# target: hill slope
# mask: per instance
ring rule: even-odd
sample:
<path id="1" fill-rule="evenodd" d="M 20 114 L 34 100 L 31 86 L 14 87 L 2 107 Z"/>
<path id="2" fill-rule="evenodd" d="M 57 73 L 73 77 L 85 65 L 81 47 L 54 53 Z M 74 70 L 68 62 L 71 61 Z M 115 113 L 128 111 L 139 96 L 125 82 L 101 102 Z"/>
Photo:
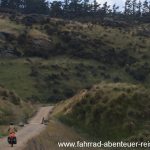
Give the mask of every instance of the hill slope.
<path id="1" fill-rule="evenodd" d="M 88 133 L 93 136 L 91 137 L 100 138 L 103 140 L 133 140 L 141 140 L 141 138 L 144 140 L 149 140 L 150 136 L 149 130 L 150 128 L 149 124 L 150 120 L 149 118 L 150 110 L 149 108 L 150 104 L 150 95 L 148 90 L 139 85 L 134 85 L 126 83 L 101 83 L 96 85 L 90 89 L 82 91 L 77 95 L 72 98 L 57 105 L 54 111 L 54 116 L 58 117 L 62 121 L 83 131 Z"/>
<path id="2" fill-rule="evenodd" d="M 13 90 L 24 99 L 32 101 L 51 102 L 59 101 L 71 97 L 78 92 L 74 97 L 62 102 L 57 105 L 53 115 L 63 122 L 78 129 L 83 132 L 88 134 L 96 139 L 100 138 L 103 140 L 137 140 L 141 141 L 150 139 L 149 127 L 150 103 L 150 94 L 149 96 L 150 75 L 150 24 L 137 24 L 121 27 L 113 27 L 110 25 L 105 26 L 100 24 L 83 23 L 67 20 L 58 19 L 36 14 L 28 15 L 13 15 L 5 14 L 0 14 L 0 77 L 0 83 L 8 89 Z M 22 104 L 13 104 L 10 97 L 9 101 L 0 101 L 7 111 L 7 105 L 18 110 Z M 6 111 L 5 118 L 8 118 L 7 122 L 12 119 L 9 112 Z M 16 115 L 16 119 L 19 120 L 20 114 L 24 114 L 23 110 L 19 109 L 21 113 Z M 43 134 L 41 137 L 36 139 L 38 141 L 50 135 Z M 51 132 L 51 124 L 50 125 L 46 132 Z M 31 141 L 31 147 L 34 146 L 34 141 Z M 48 146 L 50 145 L 49 141 L 46 141 Z M 87 89 L 80 92 L 81 89 Z"/>
<path id="3" fill-rule="evenodd" d="M 13 122 L 17 124 L 20 122 L 22 122 L 26 123 L 27 119 L 37 110 L 29 103 L 24 102 L 23 100 L 12 91 L 10 91 L 4 88 L 5 87 L 0 87 L 0 131 L 0 136 L 2 136 L 6 134 L 9 134 L 7 132 L 6 126 L 9 125 L 10 122 Z"/>
<path id="4" fill-rule="evenodd" d="M 95 25 L 88 23 L 82 23 L 73 21 L 50 18 L 46 16 L 34 15 L 10 15 L 4 13 L 0 15 L 0 56 L 4 58 L 0 62 L 1 73 L 0 80 L 1 84 L 7 87 L 8 89 L 13 90 L 25 99 L 45 101 L 48 102 L 61 100 L 73 96 L 77 91 L 91 86 L 102 81 L 120 82 L 141 83 L 145 86 L 149 87 L 150 60 L 149 57 L 150 39 L 148 35 L 150 29 L 148 24 L 143 24 L 124 27 L 113 27 L 109 26 Z M 7 67 L 8 71 L 4 68 Z"/>

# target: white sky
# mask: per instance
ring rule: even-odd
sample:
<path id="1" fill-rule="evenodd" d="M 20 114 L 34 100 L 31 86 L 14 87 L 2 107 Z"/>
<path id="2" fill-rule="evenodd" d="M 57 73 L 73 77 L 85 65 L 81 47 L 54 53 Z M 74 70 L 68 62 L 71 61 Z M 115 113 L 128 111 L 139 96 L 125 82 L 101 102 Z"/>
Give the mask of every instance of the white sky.
<path id="1" fill-rule="evenodd" d="M 114 4 L 115 3 L 119 5 L 120 5 L 124 4 L 125 0 L 97 0 L 99 3 L 103 3 L 107 1 L 109 4 Z"/>
<path id="2" fill-rule="evenodd" d="M 107 1 L 109 5 L 110 4 L 112 5 L 116 3 L 118 7 L 119 5 L 120 9 L 122 9 L 124 5 L 126 0 L 97 0 L 98 2 L 103 4 L 103 3 Z M 145 0 L 140 0 L 143 2 Z M 138 2 L 139 0 L 136 1 Z"/>
<path id="3" fill-rule="evenodd" d="M 111 7 L 113 4 L 117 4 L 115 5 L 119 6 L 120 9 L 122 9 L 124 5 L 125 1 L 126 0 L 97 0 L 98 2 L 102 4 L 106 2 L 107 1 L 109 5 L 110 3 Z"/>
<path id="4" fill-rule="evenodd" d="M 112 6 L 113 4 L 115 4 L 120 7 L 119 8 L 120 10 L 123 10 L 123 6 L 124 6 L 126 0 L 97 0 L 98 2 L 102 4 L 104 3 L 107 1 L 109 5 L 111 5 Z M 142 3 L 144 0 L 141 0 Z M 61 1 L 61 0 L 58 0 L 58 1 Z M 93 1 L 93 0 L 90 0 L 90 1 Z M 137 3 L 139 0 L 137 0 Z M 52 1 L 52 0 L 49 0 Z M 53 1 L 54 1 L 54 0 Z M 63 0 L 62 1 L 63 1 Z M 150 0 L 149 1 L 150 1 Z"/>

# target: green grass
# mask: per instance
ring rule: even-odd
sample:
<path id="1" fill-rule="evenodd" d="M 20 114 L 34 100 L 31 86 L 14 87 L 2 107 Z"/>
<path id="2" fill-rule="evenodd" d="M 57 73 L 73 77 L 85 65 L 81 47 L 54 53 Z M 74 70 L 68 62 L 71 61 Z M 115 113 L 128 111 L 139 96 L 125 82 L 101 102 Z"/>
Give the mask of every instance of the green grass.
<path id="1" fill-rule="evenodd" d="M 104 41 L 108 41 L 108 45 L 110 44 L 112 46 L 116 48 L 118 47 L 121 48 L 131 48 L 131 46 L 128 46 L 130 42 L 134 46 L 138 45 L 137 44 L 141 45 L 145 45 L 145 47 L 150 47 L 149 39 L 142 37 L 142 39 L 144 39 L 146 43 L 143 43 L 139 36 L 136 35 L 137 30 L 143 25 L 136 26 L 131 28 L 124 29 L 126 28 L 121 28 L 121 30 L 120 30 L 117 28 L 103 27 L 99 25 L 97 25 L 93 27 L 92 30 L 90 30 L 87 28 L 80 32 L 82 33 L 89 36 L 89 37 L 94 38 L 103 39 Z M 135 34 L 133 37 L 132 33 L 136 33 Z"/>
<path id="2" fill-rule="evenodd" d="M 69 97 L 76 93 L 80 89 L 89 87 L 102 81 L 119 82 L 140 83 L 148 87 L 150 81 L 148 77 L 149 76 L 150 52 L 149 54 L 150 43 L 149 38 L 137 35 L 139 28 L 143 28 L 142 25 L 124 28 L 118 28 L 104 27 L 100 25 L 91 25 L 74 22 L 67 22 L 57 19 L 52 19 L 48 24 L 35 24 L 29 28 L 22 24 L 18 24 L 7 19 L 0 19 L 0 31 L 6 30 L 14 32 L 21 36 L 14 38 L 10 41 L 4 40 L 0 45 L 5 48 L 5 46 L 10 45 L 19 52 L 24 57 L 17 59 L 0 59 L 0 84 L 5 85 L 7 89 L 13 90 L 23 98 L 28 99 L 44 101 L 48 102 L 61 100 Z M 38 47 L 33 47 L 34 43 L 32 40 L 43 44 Z M 43 57 L 47 57 L 48 59 L 36 58 L 38 55 L 40 57 L 43 53 Z M 29 55 L 31 62 L 26 60 Z M 146 67 L 140 64 L 145 64 L 148 63 Z M 141 75 L 139 72 L 145 72 Z M 50 44 L 49 48 L 45 47 Z M 148 28 L 145 23 L 145 28 Z M 46 42 L 49 41 L 49 44 Z M 9 44 L 5 44 L 9 42 Z"/>
<path id="3" fill-rule="evenodd" d="M 26 98 L 31 95 L 35 93 L 36 91 L 36 89 L 34 87 L 34 83 L 35 83 L 33 79 L 29 76 L 30 72 L 30 67 L 26 62 L 25 64 L 24 59 L 11 60 L 7 59 L 2 59 L 4 60 L 0 60 L 0 81 L 1 85 L 3 85 L 7 88 L 11 90 L 13 90 L 19 94 L 22 98 Z"/>
<path id="4" fill-rule="evenodd" d="M 8 60 L 7 59 L 1 60 L 0 71 L 1 69 L 0 83 L 10 89 L 15 91 L 17 93 L 22 97 L 27 99 L 35 96 L 37 99 L 53 101 L 53 98 L 57 100 L 63 99 L 67 98 L 66 94 L 70 89 L 73 93 L 70 96 L 76 92 L 80 89 L 88 87 L 96 83 L 104 80 L 109 81 L 113 80 L 114 77 L 119 76 L 123 81 L 127 81 L 132 82 L 133 80 L 129 75 L 122 72 L 120 68 L 115 68 L 115 67 L 110 70 L 109 67 L 102 71 L 103 64 L 96 61 L 91 60 L 79 59 L 72 59 L 65 57 L 56 57 L 49 60 L 44 60 L 39 58 L 31 59 L 32 63 L 29 63 L 26 59 Z M 37 75 L 31 77 L 31 68 L 35 68 Z M 56 89 L 58 92 L 57 94 L 52 91 Z"/>
<path id="5" fill-rule="evenodd" d="M 37 100 L 45 102 L 52 102 L 60 100 L 65 99 L 74 95 L 78 91 L 84 88 L 87 88 L 93 85 L 102 81 L 117 82 L 123 82 L 136 83 L 138 82 L 122 68 L 114 66 L 109 67 L 100 62 L 92 60 L 82 59 L 73 59 L 66 57 L 58 56 L 60 57 L 54 57 L 47 60 L 39 58 L 29 58 L 29 60 L 25 58 L 13 59 L 0 59 L 0 83 L 7 88 L 16 92 L 20 96 L 24 99 L 29 100 Z"/>

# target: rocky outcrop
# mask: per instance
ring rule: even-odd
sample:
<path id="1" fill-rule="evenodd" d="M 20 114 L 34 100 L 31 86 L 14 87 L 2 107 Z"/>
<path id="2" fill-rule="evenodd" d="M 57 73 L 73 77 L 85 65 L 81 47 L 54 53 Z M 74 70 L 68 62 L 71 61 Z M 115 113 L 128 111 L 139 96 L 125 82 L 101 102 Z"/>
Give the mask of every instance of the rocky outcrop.
<path id="1" fill-rule="evenodd" d="M 0 47 L 0 57 L 13 57 L 17 56 L 16 52 L 16 48 L 11 44 L 11 41 L 16 40 L 16 38 L 14 34 L 7 32 L 0 32 L 0 42 L 1 40 Z"/>
<path id="2" fill-rule="evenodd" d="M 50 40 L 41 38 L 42 39 L 38 38 L 30 38 L 30 36 L 27 40 L 27 47 L 25 53 L 25 55 L 30 56 L 35 56 L 47 58 L 50 54 L 53 47 L 53 45 L 51 41 Z"/>
<path id="3" fill-rule="evenodd" d="M 0 57 L 15 57 L 16 56 L 14 52 L 14 49 L 9 48 L 3 49 L 5 48 L 0 48 Z"/>
<path id="4" fill-rule="evenodd" d="M 12 40 L 16 40 L 16 37 L 13 33 L 1 31 L 0 34 L 0 40 L 7 40 L 11 41 Z"/>

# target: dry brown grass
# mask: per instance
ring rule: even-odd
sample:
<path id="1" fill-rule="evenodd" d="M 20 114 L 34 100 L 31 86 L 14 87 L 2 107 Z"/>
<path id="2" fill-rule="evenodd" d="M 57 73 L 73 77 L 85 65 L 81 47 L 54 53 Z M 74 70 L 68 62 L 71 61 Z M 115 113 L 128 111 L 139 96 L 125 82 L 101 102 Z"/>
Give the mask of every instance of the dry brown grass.
<path id="1" fill-rule="evenodd" d="M 71 112 L 73 107 L 74 107 L 75 104 L 81 100 L 82 100 L 82 99 L 87 92 L 87 90 L 83 90 L 81 91 L 77 94 L 71 98 L 67 100 L 61 102 L 57 104 L 56 105 L 52 114 L 52 116 L 59 116 L 59 115 L 64 113 L 65 114 Z"/>
<path id="2" fill-rule="evenodd" d="M 34 138 L 27 143 L 27 147 L 23 150 L 66 150 L 66 148 L 59 148 L 58 146 L 58 142 L 70 142 L 83 141 L 87 141 L 85 138 L 77 133 L 71 128 L 65 125 L 55 121 L 51 120 L 48 127 L 47 128 L 39 137 Z M 71 149 L 78 150 L 88 150 L 88 148 L 67 148 L 67 150 L 73 150 Z M 96 148 L 94 149 L 96 150 Z"/>
<path id="3" fill-rule="evenodd" d="M 5 32 L 10 33 L 16 36 L 18 36 L 20 33 L 21 32 L 23 31 L 25 27 L 23 25 L 17 24 L 7 19 L 0 19 L 0 32 Z"/>
<path id="4" fill-rule="evenodd" d="M 28 34 L 31 38 L 36 39 L 40 39 L 38 38 L 43 39 L 48 39 L 48 36 L 42 32 L 40 32 L 40 31 L 35 29 L 31 29 Z"/>

